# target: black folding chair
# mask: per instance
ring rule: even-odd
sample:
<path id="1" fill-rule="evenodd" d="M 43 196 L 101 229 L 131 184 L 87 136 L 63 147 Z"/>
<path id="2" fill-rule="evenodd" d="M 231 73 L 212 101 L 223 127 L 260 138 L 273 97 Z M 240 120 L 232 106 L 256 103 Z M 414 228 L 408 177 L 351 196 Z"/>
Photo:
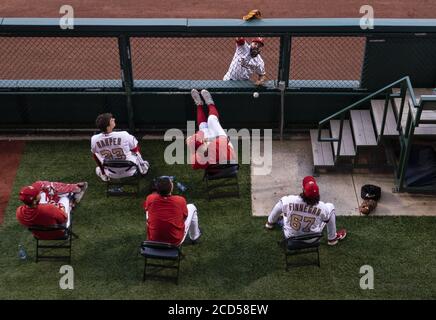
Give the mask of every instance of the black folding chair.
<path id="1" fill-rule="evenodd" d="M 71 224 L 68 228 L 64 225 L 55 225 L 47 226 L 33 225 L 27 229 L 32 232 L 36 241 L 36 262 L 43 260 L 53 260 L 66 261 L 71 262 L 72 244 L 73 238 L 78 238 L 78 236 L 73 233 Z M 60 233 L 61 231 L 63 235 L 55 238 L 56 239 L 49 239 L 53 237 L 51 235 L 55 232 Z M 54 251 L 58 252 L 63 250 L 64 254 L 46 254 Z M 69 250 L 68 251 L 68 255 L 65 255 L 65 251 Z M 39 233 L 36 236 L 34 232 Z"/>
<path id="2" fill-rule="evenodd" d="M 132 168 L 136 168 L 135 173 L 131 176 L 120 178 L 111 178 L 107 181 L 106 186 L 107 186 L 106 193 L 107 196 L 119 196 L 130 195 L 139 196 L 141 175 L 138 168 L 136 163 L 128 160 L 114 159 L 105 159 L 103 163 L 104 169 L 109 171 L 113 173 L 118 172 L 123 170 L 126 172 L 130 171 Z M 131 186 L 133 187 L 133 191 L 127 191 L 122 187 Z"/>
<path id="3" fill-rule="evenodd" d="M 206 183 L 206 189 L 209 201 L 214 198 L 235 197 L 240 197 L 238 178 L 239 164 L 237 163 L 230 163 L 226 164 L 214 164 L 210 165 L 205 169 L 203 179 Z"/>
<path id="4" fill-rule="evenodd" d="M 141 245 L 140 252 L 145 259 L 143 278 L 143 282 L 148 278 L 154 278 L 166 280 L 174 280 L 176 284 L 178 284 L 180 265 L 181 257 L 182 259 L 181 245 L 177 246 L 169 243 L 153 241 L 143 241 Z M 163 271 L 168 269 L 177 271 L 175 275 L 163 274 Z M 152 259 L 152 263 L 148 261 Z"/>
<path id="5" fill-rule="evenodd" d="M 309 263 L 303 263 L 297 264 L 289 262 L 289 257 L 297 255 L 316 253 L 317 255 L 316 264 L 320 268 L 319 248 L 320 244 L 320 240 L 323 236 L 322 233 L 310 233 L 302 235 L 288 238 L 283 240 L 278 243 L 284 248 L 285 257 L 286 271 L 292 266 L 299 266 L 315 264 L 313 262 Z"/>

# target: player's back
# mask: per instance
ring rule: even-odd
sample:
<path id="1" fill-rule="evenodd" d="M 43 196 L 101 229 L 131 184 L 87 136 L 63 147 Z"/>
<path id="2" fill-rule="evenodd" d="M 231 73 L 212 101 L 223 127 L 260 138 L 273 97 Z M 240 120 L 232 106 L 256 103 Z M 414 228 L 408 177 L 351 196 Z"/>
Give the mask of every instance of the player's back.
<path id="1" fill-rule="evenodd" d="M 91 151 L 99 156 L 104 159 L 128 159 L 132 154 L 131 150 L 135 148 L 137 144 L 136 138 L 125 131 L 114 131 L 110 133 L 102 133 L 94 135 L 91 139 Z"/>
<path id="2" fill-rule="evenodd" d="M 329 218 L 334 209 L 333 205 L 320 201 L 315 205 L 309 205 L 299 196 L 292 195 L 281 198 L 284 223 L 283 229 L 284 228 L 285 237 L 296 236 L 308 233 L 321 232 L 326 222 Z"/>

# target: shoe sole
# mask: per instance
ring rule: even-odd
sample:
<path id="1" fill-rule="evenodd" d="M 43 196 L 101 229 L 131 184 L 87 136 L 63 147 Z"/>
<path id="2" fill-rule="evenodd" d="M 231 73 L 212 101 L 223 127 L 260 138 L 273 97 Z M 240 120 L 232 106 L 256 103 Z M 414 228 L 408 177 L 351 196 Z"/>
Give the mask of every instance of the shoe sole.
<path id="1" fill-rule="evenodd" d="M 207 104 L 214 104 L 214 100 L 213 100 L 211 95 L 208 91 L 203 89 L 201 92 L 201 96 L 202 96 L 206 103 Z"/>
<path id="2" fill-rule="evenodd" d="M 329 240 L 327 244 L 331 246 L 337 245 L 339 241 L 341 241 L 346 238 L 347 234 L 345 234 L 342 238 L 336 239 L 334 243 L 332 243 L 334 242 L 330 243 Z"/>
<path id="3" fill-rule="evenodd" d="M 191 92 L 191 96 L 196 104 L 198 105 L 203 104 L 203 101 L 202 101 L 200 93 L 196 89 L 192 89 Z"/>

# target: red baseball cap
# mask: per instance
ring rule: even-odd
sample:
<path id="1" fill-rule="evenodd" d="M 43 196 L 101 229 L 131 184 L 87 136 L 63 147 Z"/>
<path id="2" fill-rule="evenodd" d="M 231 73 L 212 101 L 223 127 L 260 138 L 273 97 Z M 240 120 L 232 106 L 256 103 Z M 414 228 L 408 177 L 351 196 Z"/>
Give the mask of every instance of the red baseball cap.
<path id="1" fill-rule="evenodd" d="M 263 47 L 264 45 L 264 41 L 262 37 L 257 37 L 256 39 L 255 37 L 252 41 L 252 42 L 256 42 L 262 45 Z"/>
<path id="2" fill-rule="evenodd" d="M 310 198 L 314 198 L 318 196 L 319 196 L 319 188 L 314 177 L 312 176 L 306 176 L 303 180 L 303 192 L 306 197 Z"/>
<path id="3" fill-rule="evenodd" d="M 28 205 L 31 205 L 36 197 L 37 197 L 41 190 L 32 186 L 24 186 L 20 191 L 19 195 L 19 199 L 23 202 Z"/>

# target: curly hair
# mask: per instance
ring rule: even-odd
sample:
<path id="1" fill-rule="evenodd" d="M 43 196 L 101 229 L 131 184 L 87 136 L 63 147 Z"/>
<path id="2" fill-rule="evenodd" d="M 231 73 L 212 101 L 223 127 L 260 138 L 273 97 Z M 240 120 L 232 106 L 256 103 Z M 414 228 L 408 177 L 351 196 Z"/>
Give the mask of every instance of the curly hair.
<path id="1" fill-rule="evenodd" d="M 311 197 L 311 198 L 305 196 L 304 193 L 300 193 L 300 197 L 302 198 L 304 202 L 310 206 L 313 206 L 318 204 L 320 200 L 320 196 L 319 195 L 315 197 Z"/>

